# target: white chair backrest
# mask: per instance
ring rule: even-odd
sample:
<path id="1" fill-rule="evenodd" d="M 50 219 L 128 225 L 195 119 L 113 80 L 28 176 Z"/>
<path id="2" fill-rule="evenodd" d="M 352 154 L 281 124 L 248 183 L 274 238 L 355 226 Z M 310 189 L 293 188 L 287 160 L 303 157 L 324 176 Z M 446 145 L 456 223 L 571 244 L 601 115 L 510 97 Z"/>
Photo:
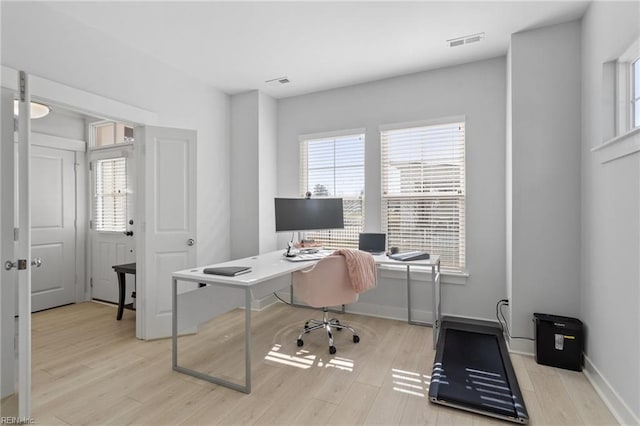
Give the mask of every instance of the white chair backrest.
<path id="1" fill-rule="evenodd" d="M 344 256 L 340 255 L 331 255 L 322 259 L 308 269 L 293 273 L 293 285 L 295 297 L 301 300 L 310 306 L 318 308 L 353 303 L 358 300 L 358 295 L 354 290 L 348 272 Z"/>

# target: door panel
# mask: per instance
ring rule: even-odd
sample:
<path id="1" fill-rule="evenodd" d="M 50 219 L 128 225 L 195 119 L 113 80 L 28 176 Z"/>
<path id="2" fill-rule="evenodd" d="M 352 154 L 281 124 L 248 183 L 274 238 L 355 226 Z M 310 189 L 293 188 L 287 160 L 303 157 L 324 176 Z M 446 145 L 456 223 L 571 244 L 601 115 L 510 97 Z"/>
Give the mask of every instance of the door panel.
<path id="1" fill-rule="evenodd" d="M 132 239 L 120 234 L 96 232 L 94 237 L 93 250 L 93 267 L 92 271 L 93 283 L 93 289 L 92 298 L 98 300 L 116 303 L 118 302 L 118 286 L 117 275 L 111 267 L 115 265 L 135 262 L 135 255 L 132 246 Z M 128 281 L 132 278 L 127 276 L 127 290 L 125 303 L 131 303 L 131 292 L 133 288 L 133 281 Z"/>
<path id="2" fill-rule="evenodd" d="M 75 154 L 70 151 L 36 146 L 32 146 L 32 167 L 31 179 L 32 191 L 32 257 L 42 259 L 42 266 L 34 269 L 32 275 L 32 312 L 47 309 L 75 302 L 76 271 L 75 234 L 75 205 L 76 199 L 75 186 Z"/>
<path id="3" fill-rule="evenodd" d="M 17 327 L 16 314 L 17 302 L 17 273 L 16 269 L 6 270 L 3 266 L 0 270 L 0 402 L 0 417 L 17 416 L 17 349 L 16 345 Z M 3 89 L 1 110 L 2 116 L 2 137 L 0 141 L 0 194 L 2 206 L 0 210 L 0 233 L 1 237 L 0 254 L 2 263 L 16 260 L 14 236 L 15 215 L 14 182 L 15 178 L 14 163 L 14 147 L 13 114 L 12 109 L 14 96 L 13 92 Z"/>
<path id="4" fill-rule="evenodd" d="M 144 145 L 144 157 L 140 159 L 144 171 L 141 175 L 141 179 L 144 183 L 144 202 L 140 217 L 147 221 L 142 225 L 143 233 L 140 240 L 144 249 L 143 261 L 138 261 L 138 289 L 142 296 L 138 303 L 143 304 L 144 318 L 137 317 L 137 337 L 148 339 L 171 336 L 171 273 L 180 270 L 195 266 L 196 260 L 196 132 L 192 130 L 172 129 L 146 126 L 136 129 L 136 142 Z"/>
<path id="5" fill-rule="evenodd" d="M 20 89 L 18 96 L 11 90 L 2 90 L 1 103 L 2 137 L 0 141 L 1 151 L 0 162 L 1 166 L 0 199 L 2 204 L 1 233 L 2 278 L 0 312 L 1 367 L 0 374 L 0 413 L 2 417 L 14 417 L 28 418 L 31 413 L 31 247 L 30 161 L 31 155 L 30 132 L 30 108 L 29 75 L 20 71 L 18 85 Z M 13 104 L 14 98 L 19 100 L 19 116 L 14 128 Z M 7 270 L 4 266 L 5 261 L 16 266 Z"/>
<path id="6" fill-rule="evenodd" d="M 127 224 L 127 230 L 134 231 L 134 236 L 128 236 L 121 232 L 111 232 L 96 230 L 95 193 L 97 175 L 96 170 L 96 161 L 117 158 L 126 158 L 127 189 L 127 216 L 133 221 L 137 201 L 135 195 L 135 164 L 133 151 L 130 146 L 105 150 L 94 151 L 89 154 L 92 162 L 92 197 L 91 201 L 93 226 L 90 232 L 91 238 L 91 260 L 92 298 L 97 300 L 117 303 L 119 296 L 117 275 L 113 269 L 114 265 L 136 262 L 135 237 L 135 224 Z M 135 287 L 135 277 L 126 273 L 126 281 L 125 304 L 133 303 L 133 299 L 131 295 Z"/>

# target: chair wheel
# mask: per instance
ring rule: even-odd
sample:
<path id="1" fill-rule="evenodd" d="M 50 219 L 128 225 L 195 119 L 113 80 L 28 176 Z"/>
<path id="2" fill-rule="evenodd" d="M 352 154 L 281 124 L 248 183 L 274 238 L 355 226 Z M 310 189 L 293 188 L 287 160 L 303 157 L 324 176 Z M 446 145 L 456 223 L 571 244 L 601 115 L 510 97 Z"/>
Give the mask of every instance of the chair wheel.
<path id="1" fill-rule="evenodd" d="M 335 346 L 330 346 L 329 349 L 330 354 L 334 354 L 336 353 L 336 349 Z"/>
<path id="2" fill-rule="evenodd" d="M 302 339 L 297 339 L 297 345 L 298 347 L 302 347 L 304 344 L 304 343 Z"/>
<path id="3" fill-rule="evenodd" d="M 354 343 L 358 343 L 360 340 L 359 336 L 355 334 L 353 336 L 353 341 Z"/>

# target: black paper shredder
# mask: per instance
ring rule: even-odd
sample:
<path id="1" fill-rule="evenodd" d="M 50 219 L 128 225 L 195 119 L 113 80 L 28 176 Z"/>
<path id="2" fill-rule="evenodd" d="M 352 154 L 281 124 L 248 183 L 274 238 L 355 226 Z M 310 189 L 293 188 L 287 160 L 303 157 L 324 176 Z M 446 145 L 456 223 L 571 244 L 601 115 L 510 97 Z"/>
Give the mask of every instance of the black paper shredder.
<path id="1" fill-rule="evenodd" d="M 536 361 L 537 363 L 570 370 L 581 371 L 583 366 L 584 333 L 583 324 L 579 319 L 561 316 L 537 313 L 534 313 L 535 329 Z"/>

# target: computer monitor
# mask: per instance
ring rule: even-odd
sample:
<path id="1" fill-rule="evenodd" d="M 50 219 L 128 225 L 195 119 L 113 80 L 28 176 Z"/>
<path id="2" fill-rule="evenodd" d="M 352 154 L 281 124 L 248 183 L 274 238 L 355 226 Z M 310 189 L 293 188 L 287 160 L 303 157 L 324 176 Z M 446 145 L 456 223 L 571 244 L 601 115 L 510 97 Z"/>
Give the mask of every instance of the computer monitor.
<path id="1" fill-rule="evenodd" d="M 304 231 L 330 229 L 339 229 L 344 228 L 343 205 L 343 200 L 340 198 L 317 198 L 313 199 L 301 198 L 275 198 L 275 212 L 276 232 L 295 231 Z"/>

